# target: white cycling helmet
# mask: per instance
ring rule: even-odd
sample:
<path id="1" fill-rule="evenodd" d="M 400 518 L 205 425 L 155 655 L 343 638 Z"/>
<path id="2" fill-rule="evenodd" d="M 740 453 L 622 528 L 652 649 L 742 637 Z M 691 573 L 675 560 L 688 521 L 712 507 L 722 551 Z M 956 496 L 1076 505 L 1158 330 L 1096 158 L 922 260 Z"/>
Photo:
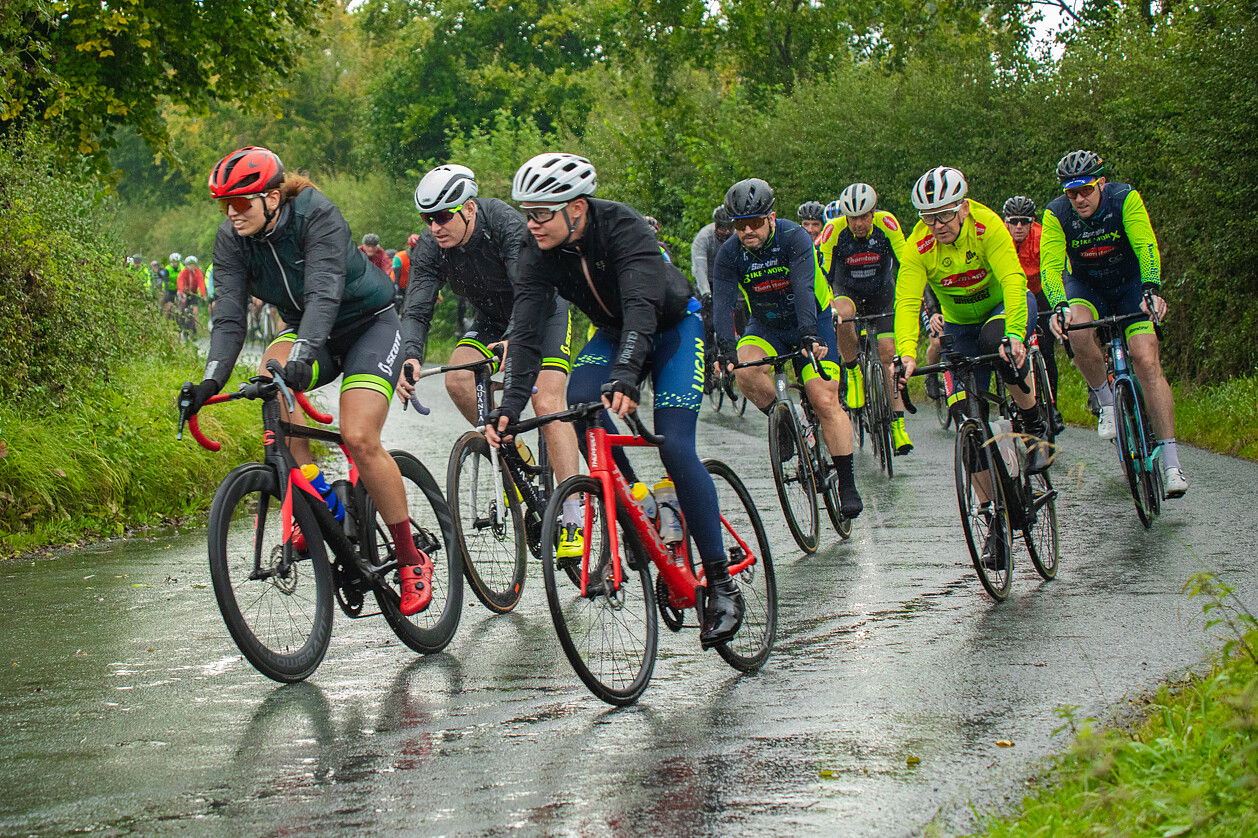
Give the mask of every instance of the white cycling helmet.
<path id="1" fill-rule="evenodd" d="M 918 179 L 912 191 L 912 204 L 921 212 L 930 212 L 954 205 L 966 197 L 968 190 L 968 185 L 963 174 L 955 168 L 941 166 L 929 170 Z"/>
<path id="2" fill-rule="evenodd" d="M 184 258 L 184 264 L 196 264 L 198 261 L 197 257 L 193 255 L 189 255 Z"/>
<path id="3" fill-rule="evenodd" d="M 512 191 L 513 199 L 518 202 L 563 203 L 579 197 L 594 194 L 597 184 L 597 177 L 595 169 L 588 159 L 572 154 L 553 152 L 547 152 L 534 157 L 521 166 L 513 178 Z"/>
<path id="4" fill-rule="evenodd" d="M 844 215 L 839 200 L 836 199 L 827 204 L 824 209 L 823 213 L 825 221 L 830 221 Z"/>
<path id="5" fill-rule="evenodd" d="M 436 167 L 427 173 L 420 181 L 414 193 L 415 207 L 422 213 L 431 213 L 445 209 L 452 209 L 463 204 L 467 199 L 475 197 L 478 193 L 478 187 L 473 171 L 464 165 L 450 164 Z"/>
<path id="6" fill-rule="evenodd" d="M 877 196 L 875 191 L 870 185 L 863 183 L 854 183 L 845 188 L 838 199 L 842 213 L 846 216 L 858 216 L 863 215 L 874 210 L 877 202 Z"/>
<path id="7" fill-rule="evenodd" d="M 179 263 L 183 261 L 180 253 L 176 252 L 172 252 L 169 256 L 168 262 L 173 263 Z"/>

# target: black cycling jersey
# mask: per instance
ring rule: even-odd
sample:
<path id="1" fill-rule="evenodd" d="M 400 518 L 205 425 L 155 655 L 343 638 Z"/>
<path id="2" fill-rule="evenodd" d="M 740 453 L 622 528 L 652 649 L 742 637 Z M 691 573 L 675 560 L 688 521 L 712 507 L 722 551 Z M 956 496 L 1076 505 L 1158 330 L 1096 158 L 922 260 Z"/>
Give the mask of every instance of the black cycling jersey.
<path id="1" fill-rule="evenodd" d="M 736 235 L 730 237 L 718 250 L 713 277 L 713 302 L 718 341 L 725 352 L 733 349 L 733 317 L 738 291 L 747 301 L 752 319 L 777 332 L 794 331 L 799 338 L 818 335 L 817 317 L 830 300 L 829 290 L 816 267 L 816 255 L 812 239 L 799 224 L 779 218 L 769 240 L 763 247 L 753 251 L 744 247 Z"/>
<path id="2" fill-rule="evenodd" d="M 587 197 L 589 207 L 581 240 L 543 252 L 532 238 L 520 254 L 513 318 L 513 332 L 505 368 L 505 390 L 501 408 L 507 415 L 517 415 L 524 406 L 541 361 L 542 332 L 557 293 L 581 309 L 595 326 L 620 335 L 619 349 L 610 378 L 637 387 L 655 335 L 678 324 L 685 317 L 690 298 L 690 287 L 681 272 L 663 258 L 652 230 L 637 211 L 623 203 Z"/>
<path id="3" fill-rule="evenodd" d="M 897 262 L 892 243 L 887 233 L 877 225 L 872 226 L 869 235 L 858 239 L 845 223 L 834 233 L 835 227 L 828 227 L 822 235 L 823 239 L 819 246 L 824 267 L 829 252 L 829 281 L 836 295 L 852 297 L 875 297 L 887 291 L 893 292 Z M 826 240 L 827 233 L 835 238 L 832 243 Z"/>
<path id="4" fill-rule="evenodd" d="M 339 338 L 352 332 L 359 324 L 393 305 L 394 285 L 386 274 L 371 264 L 353 242 L 348 224 L 337 207 L 316 188 L 308 187 L 282 204 L 276 226 L 264 236 L 239 236 L 227 219 L 219 226 L 214 246 L 215 288 L 214 327 L 204 376 L 223 386 L 231 374 L 245 338 L 250 295 L 275 305 L 285 322 L 298 329 L 298 357 L 313 357 L 329 338 Z"/>
<path id="5" fill-rule="evenodd" d="M 500 199 L 476 199 L 477 213 L 473 234 L 464 245 L 442 249 L 426 230 L 410 252 L 411 268 L 402 311 L 402 332 L 405 357 L 424 360 L 429 329 L 438 294 L 447 281 L 454 292 L 473 306 L 481 322 L 491 324 L 503 334 L 509 333 L 513 300 L 513 288 L 518 271 L 519 254 L 531 239 L 523 217 Z"/>

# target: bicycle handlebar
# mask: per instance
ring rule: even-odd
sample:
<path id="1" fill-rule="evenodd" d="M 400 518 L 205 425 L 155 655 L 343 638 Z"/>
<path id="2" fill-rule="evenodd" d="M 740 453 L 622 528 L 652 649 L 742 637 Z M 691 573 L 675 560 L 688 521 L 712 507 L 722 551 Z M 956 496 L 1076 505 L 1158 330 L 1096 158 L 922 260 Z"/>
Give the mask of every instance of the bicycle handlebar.
<path id="1" fill-rule="evenodd" d="M 287 395 L 293 405 L 289 412 L 295 412 L 297 406 L 315 421 L 327 425 L 334 421 L 334 417 L 315 408 L 304 392 L 291 392 L 278 374 L 272 377 L 257 376 L 244 383 L 236 393 L 219 393 L 207 399 L 204 406 L 240 399 L 267 399 L 281 392 Z M 199 414 L 185 415 L 190 403 L 185 401 L 185 396 L 194 386 L 187 381 L 181 391 L 179 428 L 176 439 L 182 439 L 182 428 L 186 424 L 190 433 L 199 445 L 212 452 L 221 451 L 222 444 L 207 437 L 199 427 Z M 278 368 L 278 363 L 273 360 L 268 363 L 268 371 L 274 363 Z"/>
<path id="2" fill-rule="evenodd" d="M 1140 319 L 1147 316 L 1153 324 L 1155 336 L 1159 342 L 1163 340 L 1163 332 L 1160 319 L 1157 314 L 1153 299 L 1154 295 L 1150 289 L 1144 289 L 1143 294 L 1143 301 L 1148 311 L 1140 311 L 1122 315 L 1115 315 L 1083 322 L 1066 324 L 1065 319 L 1065 309 L 1060 310 L 1056 315 L 1064 337 L 1063 344 L 1068 356 L 1073 359 L 1074 354 L 1069 341 L 1068 333 L 1072 331 L 1078 331 L 1106 326 L 1118 327 L 1128 322 Z"/>
<path id="3" fill-rule="evenodd" d="M 733 369 L 748 368 L 769 365 L 773 365 L 775 369 L 789 361 L 795 361 L 795 353 L 783 355 L 781 354 L 768 356 L 754 361 L 740 362 L 733 365 Z M 821 379 L 825 381 L 833 380 L 831 376 L 821 367 L 820 362 L 812 353 L 807 353 L 804 357 L 808 358 L 814 370 Z"/>
<path id="4" fill-rule="evenodd" d="M 571 406 L 564 410 L 511 423 L 507 427 L 500 435 L 505 436 L 512 436 L 527 432 L 555 421 L 571 421 L 575 419 L 587 418 L 604 410 L 605 406 L 600 400 Z M 665 438 L 647 430 L 636 413 L 629 413 L 624 418 L 635 435 L 658 447 L 664 443 Z"/>

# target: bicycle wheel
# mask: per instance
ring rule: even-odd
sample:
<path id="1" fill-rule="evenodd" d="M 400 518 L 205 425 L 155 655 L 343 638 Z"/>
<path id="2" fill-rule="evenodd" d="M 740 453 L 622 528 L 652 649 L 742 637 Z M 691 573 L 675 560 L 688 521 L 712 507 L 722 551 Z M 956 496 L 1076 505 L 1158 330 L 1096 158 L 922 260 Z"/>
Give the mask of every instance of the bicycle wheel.
<path id="1" fill-rule="evenodd" d="M 878 456 L 880 467 L 889 479 L 893 477 L 893 460 L 894 452 L 891 431 L 892 412 L 883 369 L 876 355 L 865 366 L 866 409 L 871 413 L 871 427 L 873 439 L 873 446 Z"/>
<path id="2" fill-rule="evenodd" d="M 395 634 L 411 649 L 422 654 L 439 652 L 451 641 L 459 624 L 463 599 L 461 560 L 457 550 L 451 514 L 435 480 L 422 462 L 406 451 L 394 450 L 389 452 L 397 464 L 404 484 L 409 518 L 416 547 L 429 556 L 433 564 L 432 597 L 428 606 L 420 613 L 407 617 L 400 612 L 400 579 L 396 570 L 389 573 L 387 585 L 375 587 L 375 597 L 383 615 Z M 370 561 L 393 563 L 396 559 L 393 538 L 383 519 L 376 512 L 373 541 L 367 554 Z"/>
<path id="3" fill-rule="evenodd" d="M 276 475 L 269 465 L 250 463 L 235 468 L 218 487 L 211 507 L 208 538 L 210 572 L 217 602 L 230 634 L 243 655 L 265 676 L 286 683 L 303 680 L 315 671 L 327 651 L 333 619 L 331 572 L 316 520 L 303 500 L 293 504 L 293 513 L 307 541 L 307 554 L 297 554 L 283 543 L 283 519 Z"/>
<path id="4" fill-rule="evenodd" d="M 1151 518 L 1155 519 L 1160 514 L 1163 495 L 1163 481 L 1159 457 L 1154 456 L 1157 446 L 1151 423 L 1150 416 L 1142 390 L 1137 382 L 1134 389 L 1139 412 L 1143 443 L 1140 483 L 1143 503 Z"/>
<path id="5" fill-rule="evenodd" d="M 1047 371 L 1042 352 L 1037 348 L 1033 347 L 1030 351 L 1032 370 L 1036 392 L 1036 408 L 1047 434 L 1047 439 L 1051 442 L 1055 441 L 1055 432 L 1054 413 L 1055 403 Z"/>
<path id="6" fill-rule="evenodd" d="M 777 592 L 769 542 L 752 498 L 742 482 L 729 466 L 717 460 L 705 459 L 703 464 L 713 479 L 724 529 L 723 536 L 731 568 L 735 569 L 746 560 L 747 553 L 743 545 L 752 551 L 755 561 L 733 574 L 744 599 L 744 612 L 742 624 L 733 639 L 716 647 L 719 654 L 731 666 L 739 671 L 750 672 L 758 670 L 770 654 L 776 636 L 777 616 Z"/>
<path id="7" fill-rule="evenodd" d="M 649 684 L 657 651 L 658 619 L 646 554 L 632 530 L 608 521 L 601 483 L 590 476 L 576 475 L 563 481 L 549 500 L 542 523 L 546 537 L 542 566 L 548 605 L 564 653 L 583 683 L 599 698 L 613 705 L 627 705 L 636 701 Z M 583 513 L 584 555 L 579 559 L 588 569 L 586 592 L 581 591 L 581 564 L 576 565 L 575 583 L 567 568 L 558 568 L 554 546 L 559 538 L 564 500 L 577 497 Z M 613 583 L 614 564 L 608 537 L 614 525 L 622 554 L 616 559 L 623 576 L 618 588 Z"/>
<path id="8" fill-rule="evenodd" d="M 1147 529 L 1151 527 L 1156 513 L 1147 504 L 1143 475 L 1145 460 L 1143 448 L 1143 430 L 1141 417 L 1138 413 L 1142 406 L 1138 401 L 1134 387 L 1130 380 L 1121 378 L 1115 381 L 1115 415 L 1118 434 L 1117 438 L 1120 463 L 1141 524 Z"/>
<path id="9" fill-rule="evenodd" d="M 779 501 L 792 537 L 800 548 L 807 553 L 816 552 L 819 539 L 819 517 L 817 505 L 814 474 L 791 403 L 779 400 L 770 412 L 768 437 L 771 464 Z"/>
<path id="10" fill-rule="evenodd" d="M 1059 531 L 1056 507 L 1056 493 L 1047 472 L 1024 476 L 1024 493 L 1028 497 L 1032 522 L 1022 533 L 1032 562 L 1037 572 L 1046 580 L 1051 580 L 1056 576 L 1059 560 Z"/>
<path id="11" fill-rule="evenodd" d="M 454 520 L 455 540 L 469 586 L 477 598 L 494 613 L 504 613 L 513 610 L 521 596 L 526 574 L 528 542 L 518 494 L 503 470 L 493 468 L 488 441 L 478 431 L 469 431 L 457 440 L 451 452 L 447 473 L 447 486 Z"/>
<path id="12" fill-rule="evenodd" d="M 725 399 L 724 387 L 721 379 L 709 370 L 706 377 L 705 389 L 708 400 L 714 410 L 720 412 L 723 406 Z"/>
<path id="13" fill-rule="evenodd" d="M 985 444 L 985 434 L 978 423 L 971 420 L 961 424 L 955 446 L 954 470 L 959 508 L 963 530 L 972 561 L 984 589 L 998 602 L 1007 598 L 1012 578 L 1012 523 L 1008 509 L 1000 466 L 991 455 L 991 448 Z M 980 497 L 980 488 L 989 500 L 985 501 Z M 991 558 L 985 560 L 984 556 L 989 553 Z"/>
<path id="14" fill-rule="evenodd" d="M 840 538 L 845 540 L 851 537 L 852 521 L 841 514 L 841 501 L 835 469 L 832 458 L 818 422 L 817 426 L 816 437 L 816 444 L 813 450 L 814 460 L 813 468 L 815 480 L 830 522 Z"/>
<path id="15" fill-rule="evenodd" d="M 935 408 L 936 418 L 941 428 L 947 429 L 951 422 L 951 412 L 950 412 L 947 398 L 945 393 L 941 398 L 934 400 Z M 943 387 L 942 381 L 939 386 Z"/>

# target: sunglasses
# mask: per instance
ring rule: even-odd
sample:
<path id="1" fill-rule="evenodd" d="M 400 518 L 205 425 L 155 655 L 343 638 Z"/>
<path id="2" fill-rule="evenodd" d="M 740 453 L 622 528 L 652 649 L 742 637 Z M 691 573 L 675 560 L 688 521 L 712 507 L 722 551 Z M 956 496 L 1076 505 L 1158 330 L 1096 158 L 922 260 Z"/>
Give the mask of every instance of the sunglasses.
<path id="1" fill-rule="evenodd" d="M 929 227 L 941 226 L 949 224 L 956 219 L 959 214 L 959 209 L 956 208 L 937 212 L 929 213 L 919 213 L 921 220 Z"/>
<path id="2" fill-rule="evenodd" d="M 253 199 L 264 197 L 265 193 L 255 193 L 252 194 L 216 199 L 220 209 L 225 215 L 230 208 L 235 210 L 237 214 L 243 214 L 251 208 Z"/>
<path id="3" fill-rule="evenodd" d="M 764 225 L 770 217 L 766 215 L 733 219 L 733 226 L 736 230 L 740 230 L 758 229 Z"/>
<path id="4" fill-rule="evenodd" d="M 1097 181 L 1095 180 L 1076 188 L 1068 188 L 1063 190 L 1068 199 L 1073 200 L 1080 197 L 1087 198 L 1091 196 L 1097 187 Z"/>
<path id="5" fill-rule="evenodd" d="M 566 202 L 552 207 L 521 207 L 524 212 L 528 220 L 538 224 L 544 224 L 550 222 L 559 212 L 567 207 L 570 202 Z"/>
<path id="6" fill-rule="evenodd" d="M 421 218 L 426 227 L 435 224 L 443 226 L 451 221 L 455 214 L 460 212 L 463 206 L 461 204 L 452 208 L 439 210 L 433 213 L 421 213 Z"/>
<path id="7" fill-rule="evenodd" d="M 1005 219 L 1007 224 L 1017 226 L 1031 225 L 1033 223 L 1033 219 L 1028 217 L 1009 217 Z"/>

